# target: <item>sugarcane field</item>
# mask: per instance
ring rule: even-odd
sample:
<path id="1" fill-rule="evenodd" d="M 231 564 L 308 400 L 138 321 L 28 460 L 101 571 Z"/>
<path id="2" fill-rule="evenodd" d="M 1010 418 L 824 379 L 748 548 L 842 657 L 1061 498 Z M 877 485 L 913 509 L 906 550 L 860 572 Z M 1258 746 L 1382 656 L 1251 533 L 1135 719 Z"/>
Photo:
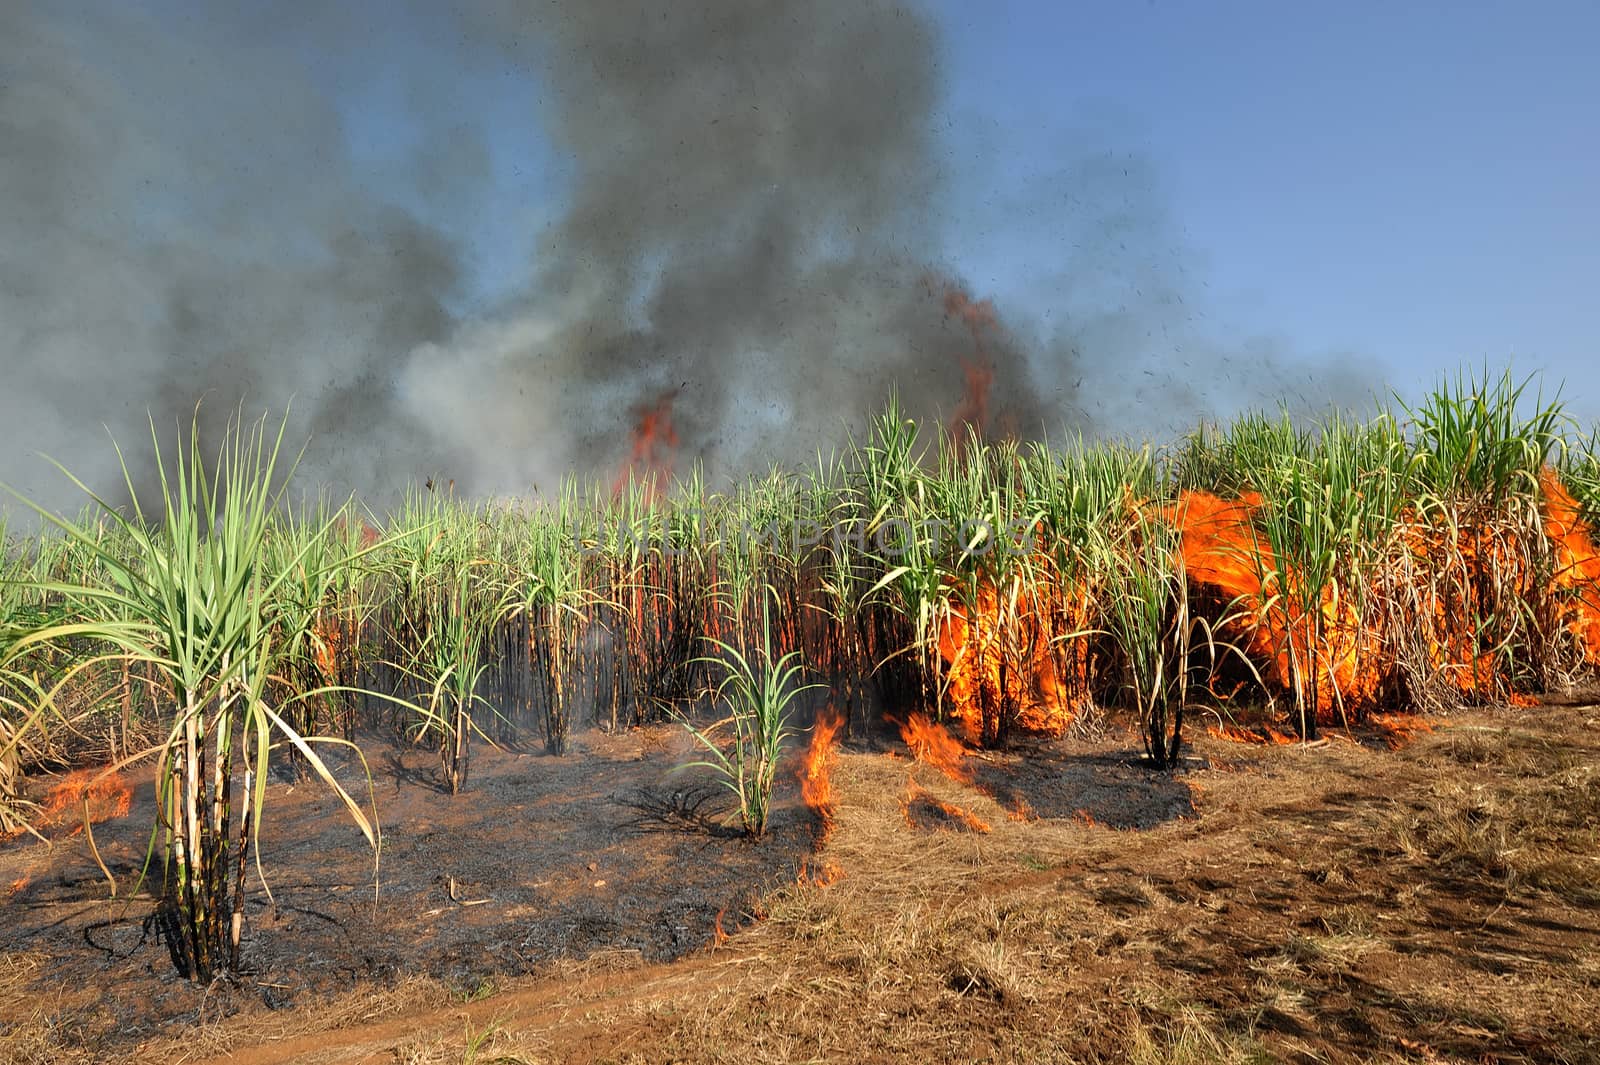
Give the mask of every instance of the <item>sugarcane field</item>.
<path id="1" fill-rule="evenodd" d="M 1593 154 L 1556 129 L 1582 127 L 1594 13 L 1386 12 L 1382 34 L 1312 9 L 802 0 L 261 6 L 109 2 L 0 11 L 0 715 L 0 1063 L 815 1063 L 1600 1062 L 1600 390 L 1595 379 Z"/>

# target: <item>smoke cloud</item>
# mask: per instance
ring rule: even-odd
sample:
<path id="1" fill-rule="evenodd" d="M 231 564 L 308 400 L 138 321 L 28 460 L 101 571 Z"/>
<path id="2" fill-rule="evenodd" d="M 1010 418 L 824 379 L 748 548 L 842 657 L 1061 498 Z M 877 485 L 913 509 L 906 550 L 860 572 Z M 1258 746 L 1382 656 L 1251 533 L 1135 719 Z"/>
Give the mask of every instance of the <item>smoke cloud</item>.
<path id="1" fill-rule="evenodd" d="M 1183 422 L 1211 408 L 1225 357 L 1268 396 L 1280 381 L 1275 353 L 1236 354 L 1197 338 L 1157 197 L 1107 149 L 1068 150 L 1048 192 L 1027 210 L 1068 220 L 1058 263 L 1040 273 L 1042 314 L 985 305 L 955 274 L 966 204 L 941 133 L 941 44 L 926 11 L 868 0 L 695 0 L 691 3 L 482 0 L 457 7 L 297 5 L 288 24 L 274 5 L 204 4 L 5 5 L 0 15 L 0 416 L 10 445 L 0 457 L 0 478 L 59 504 L 60 479 L 27 452 L 46 452 L 98 485 L 115 485 L 106 430 L 137 457 L 151 416 L 167 435 L 199 402 L 210 433 L 241 402 L 251 413 L 296 404 L 292 433 L 312 435 L 302 476 L 374 499 L 435 473 L 472 492 L 539 492 L 567 471 L 608 478 L 628 458 L 633 411 L 669 396 L 681 470 L 698 459 L 716 476 L 809 457 L 842 441 L 896 389 L 912 413 L 1014 434 L 1141 429 L 1156 408 Z M 555 202 L 508 212 L 506 141 L 534 145 Z M 484 250 L 542 209 L 551 219 L 512 266 Z M 1198 367 L 1181 369 L 1170 356 L 1185 345 Z"/>

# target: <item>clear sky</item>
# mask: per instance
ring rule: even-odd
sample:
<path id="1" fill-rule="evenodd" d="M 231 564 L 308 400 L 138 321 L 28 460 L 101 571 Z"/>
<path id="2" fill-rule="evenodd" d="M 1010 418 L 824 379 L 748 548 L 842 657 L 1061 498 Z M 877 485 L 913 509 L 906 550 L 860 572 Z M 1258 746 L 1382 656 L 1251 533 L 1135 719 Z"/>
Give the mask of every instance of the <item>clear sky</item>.
<path id="1" fill-rule="evenodd" d="M 1205 292 L 1206 313 L 1225 327 L 1274 334 L 1302 352 L 1351 351 L 1374 356 L 1403 390 L 1467 363 L 1514 364 L 1568 379 L 1567 398 L 1592 417 L 1600 406 L 1600 232 L 1600 4 L 1179 2 L 972 3 L 940 0 L 955 130 L 990 130 L 1009 150 L 1008 168 L 1047 170 L 1076 125 L 1097 128 L 1111 143 L 1147 156 Z M 997 288 L 1019 283 L 992 248 L 981 256 Z"/>

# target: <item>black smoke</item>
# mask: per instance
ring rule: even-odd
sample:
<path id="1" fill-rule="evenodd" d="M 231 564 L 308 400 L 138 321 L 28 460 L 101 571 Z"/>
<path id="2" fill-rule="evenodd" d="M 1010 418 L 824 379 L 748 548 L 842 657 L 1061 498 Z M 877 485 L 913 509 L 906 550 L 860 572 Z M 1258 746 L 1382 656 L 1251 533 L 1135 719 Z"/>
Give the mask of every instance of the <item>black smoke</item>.
<path id="1" fill-rule="evenodd" d="M 684 464 L 702 458 L 715 476 L 809 457 L 857 429 L 895 388 L 912 413 L 947 421 L 961 412 L 974 365 L 988 382 L 987 428 L 1017 434 L 1136 429 L 1152 409 L 1187 417 L 1210 408 L 1228 350 L 1191 337 L 1179 256 L 1140 168 L 1103 146 L 1060 146 L 1061 165 L 1026 209 L 1003 208 L 995 226 L 1039 229 L 1041 213 L 1063 227 L 1049 314 L 1004 306 L 978 330 L 963 313 L 954 228 L 992 208 L 944 129 L 943 41 L 925 9 L 869 0 L 617 0 L 479 0 L 458 5 L 103 3 L 0 7 L 0 413 L 7 439 L 0 478 L 58 500 L 57 479 L 28 453 L 46 451 L 101 485 L 115 478 L 106 430 L 137 457 L 151 417 L 168 435 L 199 403 L 211 435 L 236 405 L 278 411 L 294 398 L 293 434 L 312 436 L 304 476 L 374 498 L 436 473 L 475 493 L 540 491 L 565 472 L 607 477 L 627 455 L 630 412 L 669 391 Z M 564 184 L 542 232 L 487 306 L 480 295 L 483 233 L 511 226 L 493 159 L 504 142 L 534 143 Z M 360 107 L 377 85 L 407 126 L 379 158 L 364 148 Z M 1271 351 L 1251 379 L 1265 396 L 1279 385 Z M 1183 370 L 1168 358 L 1184 342 L 1201 368 Z"/>

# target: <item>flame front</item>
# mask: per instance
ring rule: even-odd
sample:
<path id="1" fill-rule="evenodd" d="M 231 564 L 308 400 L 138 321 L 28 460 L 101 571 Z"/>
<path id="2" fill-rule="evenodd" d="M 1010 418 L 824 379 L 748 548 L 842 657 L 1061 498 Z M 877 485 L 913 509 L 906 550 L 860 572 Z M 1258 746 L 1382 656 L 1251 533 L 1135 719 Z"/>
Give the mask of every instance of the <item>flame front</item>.
<path id="1" fill-rule="evenodd" d="M 834 825 L 835 803 L 831 775 L 836 755 L 835 740 L 845 721 L 838 711 L 830 707 L 819 714 L 813 726 L 811 739 L 800 774 L 802 800 L 820 819 L 822 840 L 831 834 Z"/>
<path id="2" fill-rule="evenodd" d="M 1377 651 L 1374 634 L 1360 622 L 1352 596 L 1332 583 L 1314 593 L 1320 608 L 1309 612 L 1303 605 L 1306 598 L 1297 572 L 1277 557 L 1258 530 L 1257 517 L 1264 503 L 1259 493 L 1247 492 L 1230 501 L 1203 491 L 1185 491 L 1159 514 L 1179 532 L 1177 562 L 1191 587 L 1200 590 L 1228 620 L 1221 635 L 1264 669 L 1264 681 L 1277 691 L 1300 692 L 1322 720 L 1335 720 L 1340 711 L 1376 703 L 1386 678 L 1384 671 L 1373 667 Z"/>
<path id="3" fill-rule="evenodd" d="M 1582 647 L 1586 661 L 1593 666 L 1600 666 L 1600 551 L 1596 547 L 1590 527 L 1580 518 L 1578 504 L 1552 469 L 1546 467 L 1541 474 L 1541 482 L 1545 531 L 1555 550 L 1555 571 L 1552 582 L 1566 600 L 1563 609 L 1565 623 Z"/>
<path id="4" fill-rule="evenodd" d="M 1188 584 L 1191 612 L 1214 619 L 1217 645 L 1237 649 L 1269 692 L 1299 696 L 1324 724 L 1372 714 L 1419 677 L 1480 698 L 1522 702 L 1495 652 L 1505 633 L 1483 632 L 1477 618 L 1510 625 L 1511 603 L 1548 600 L 1590 665 L 1600 665 L 1600 553 L 1571 493 L 1548 467 L 1541 475 L 1543 532 L 1555 563 L 1548 584 L 1540 588 L 1535 548 L 1516 524 L 1493 512 L 1402 511 L 1379 556 L 1359 574 L 1359 587 L 1333 582 L 1315 590 L 1304 587 L 1297 569 L 1277 557 L 1261 530 L 1263 496 L 1249 491 L 1229 500 L 1204 491 L 1185 491 L 1163 506 L 1129 500 L 1134 509 L 1147 508 L 1177 533 L 1173 563 Z M 963 589 L 951 581 L 951 603 L 936 632 L 947 715 L 965 734 L 988 743 L 998 739 L 997 716 L 1027 731 L 1056 735 L 1089 706 L 1096 607 L 1092 588 L 1064 586 L 1048 558 L 1038 558 L 1000 587 L 982 580 Z M 1223 654 L 1209 668 L 1213 695 L 1226 683 Z M 1276 742 L 1275 736 L 1214 729 L 1225 738 Z M 969 305 L 957 304 L 952 312 L 977 314 Z"/>

